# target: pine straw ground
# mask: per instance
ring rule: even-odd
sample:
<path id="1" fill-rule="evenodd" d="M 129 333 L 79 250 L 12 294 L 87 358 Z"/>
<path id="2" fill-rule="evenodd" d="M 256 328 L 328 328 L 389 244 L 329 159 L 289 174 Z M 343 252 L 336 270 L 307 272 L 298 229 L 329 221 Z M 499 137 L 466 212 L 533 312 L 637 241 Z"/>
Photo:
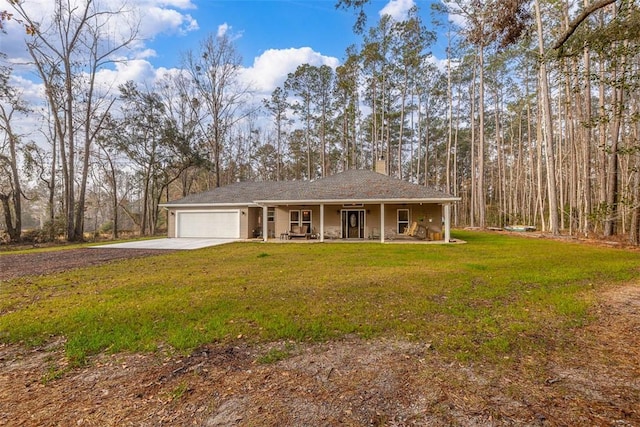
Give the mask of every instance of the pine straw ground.
<path id="1" fill-rule="evenodd" d="M 639 281 L 600 294 L 594 321 L 576 332 L 572 346 L 541 356 L 488 364 L 446 360 L 430 343 L 381 340 L 367 341 L 354 338 L 318 344 L 275 343 L 265 346 L 204 346 L 185 358 L 161 351 L 155 354 L 103 354 L 92 357 L 84 367 L 67 369 L 63 350 L 64 342 L 56 341 L 43 348 L 28 349 L 15 345 L 0 345 L 0 426 L 150 426 L 171 425 L 228 426 L 357 426 L 374 425 L 397 426 L 411 425 L 518 426 L 640 426 L 640 285 Z"/>

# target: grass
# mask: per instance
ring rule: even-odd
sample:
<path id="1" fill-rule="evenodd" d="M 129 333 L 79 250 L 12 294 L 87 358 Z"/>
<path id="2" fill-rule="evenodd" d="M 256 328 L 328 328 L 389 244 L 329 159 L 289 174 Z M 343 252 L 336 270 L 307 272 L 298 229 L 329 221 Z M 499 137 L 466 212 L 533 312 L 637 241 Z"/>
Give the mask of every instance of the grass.
<path id="1" fill-rule="evenodd" d="M 337 339 L 352 335 L 368 338 L 384 336 L 429 341 L 437 351 L 461 359 L 499 359 L 523 354 L 540 353 L 561 345 L 574 328 L 590 320 L 590 309 L 598 291 L 638 276 L 640 256 L 635 252 L 546 240 L 512 237 L 495 234 L 458 231 L 454 236 L 469 242 L 465 245 L 287 244 L 241 243 L 130 260 L 40 277 L 24 277 L 0 284 L 0 341 L 37 345 L 62 335 L 66 340 L 66 351 L 72 363 L 82 363 L 88 355 L 104 351 L 154 351 L 163 342 L 185 353 L 205 343 L 245 340 L 255 344 L 281 340 L 318 341 Z M 276 360 L 284 355 L 271 354 L 264 361 Z"/>

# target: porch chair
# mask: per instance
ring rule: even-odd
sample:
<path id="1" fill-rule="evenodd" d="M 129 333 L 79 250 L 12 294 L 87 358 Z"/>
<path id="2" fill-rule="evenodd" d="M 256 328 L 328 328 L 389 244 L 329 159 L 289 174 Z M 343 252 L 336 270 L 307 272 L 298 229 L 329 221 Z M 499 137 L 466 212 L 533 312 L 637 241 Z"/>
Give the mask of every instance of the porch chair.
<path id="1" fill-rule="evenodd" d="M 289 238 L 294 238 L 298 237 L 303 238 L 308 238 L 307 232 L 308 226 L 306 225 L 301 226 L 295 225 L 294 224 L 289 232 Z"/>
<path id="2" fill-rule="evenodd" d="M 417 228 L 418 226 L 417 222 L 413 221 L 410 227 L 406 227 L 403 233 L 404 235 L 409 236 L 414 236 Z"/>

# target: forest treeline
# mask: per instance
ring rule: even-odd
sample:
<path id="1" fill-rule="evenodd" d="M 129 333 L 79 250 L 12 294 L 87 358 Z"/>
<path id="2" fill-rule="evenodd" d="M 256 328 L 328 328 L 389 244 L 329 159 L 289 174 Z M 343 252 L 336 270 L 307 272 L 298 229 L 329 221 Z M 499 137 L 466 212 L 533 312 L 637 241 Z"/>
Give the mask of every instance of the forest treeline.
<path id="1" fill-rule="evenodd" d="M 436 4 L 440 22 L 423 22 L 415 6 L 401 23 L 386 15 L 369 24 L 360 15 L 354 28 L 362 42 L 347 48 L 340 66 L 302 64 L 259 103 L 251 83 L 243 78 L 242 62 L 231 37 L 211 35 L 202 40 L 198 49 L 184 52 L 181 63 L 151 85 L 129 82 L 117 88 L 104 88 L 97 78 L 138 37 L 136 19 L 122 19 L 127 10 L 101 10 L 95 0 L 78 0 L 79 7 L 70 10 L 66 1 L 56 0 L 56 13 L 46 28 L 33 20 L 20 2 L 12 2 L 10 16 L 25 26 L 27 51 L 46 92 L 45 105 L 27 105 L 11 82 L 11 67 L 3 66 L 0 81 L 0 199 L 3 225 L 9 240 L 19 240 L 23 227 L 21 219 L 29 215 L 42 217 L 42 239 L 63 235 L 70 241 L 83 239 L 86 229 L 110 231 L 116 238 L 124 218 L 142 234 L 154 234 L 165 222 L 159 203 L 241 180 L 310 180 L 353 168 L 373 168 L 376 159 L 385 159 L 389 175 L 450 193 L 462 198 L 453 211 L 455 226 L 497 227 L 524 223 L 555 234 L 619 236 L 635 244 L 640 244 L 640 156 L 639 63 L 640 11 L 636 0 L 561 1 L 534 0 L 450 1 Z M 38 142 L 16 130 L 19 119 L 39 114 Z M 437 62 L 431 53 L 439 35 L 446 38 L 446 57 Z M 340 0 L 336 6 L 358 10 L 367 0 Z M 121 31 L 117 42 L 105 31 L 116 17 Z"/>

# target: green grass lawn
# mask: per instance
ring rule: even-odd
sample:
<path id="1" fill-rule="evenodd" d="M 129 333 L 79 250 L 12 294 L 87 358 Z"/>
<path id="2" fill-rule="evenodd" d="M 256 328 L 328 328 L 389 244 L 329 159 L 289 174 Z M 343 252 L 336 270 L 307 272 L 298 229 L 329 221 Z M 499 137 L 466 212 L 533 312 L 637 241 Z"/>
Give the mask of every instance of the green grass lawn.
<path id="1" fill-rule="evenodd" d="M 541 353 L 561 346 L 574 328 L 590 321 L 591 307 L 599 291 L 639 276 L 640 253 L 541 239 L 518 238 L 496 234 L 456 231 L 453 236 L 467 241 L 466 245 L 297 244 L 238 243 L 194 251 L 183 251 L 147 258 L 129 260 L 42 277 L 26 277 L 0 283 L 0 341 L 39 344 L 63 335 L 68 356 L 76 363 L 82 363 L 87 355 L 103 351 L 152 351 L 167 344 L 180 351 L 189 351 L 205 343 L 243 340 L 255 343 L 279 340 L 310 341 L 337 339 L 352 335 L 368 338 L 381 336 L 429 342 L 440 353 L 463 359 L 500 359 L 523 354 Z"/>

